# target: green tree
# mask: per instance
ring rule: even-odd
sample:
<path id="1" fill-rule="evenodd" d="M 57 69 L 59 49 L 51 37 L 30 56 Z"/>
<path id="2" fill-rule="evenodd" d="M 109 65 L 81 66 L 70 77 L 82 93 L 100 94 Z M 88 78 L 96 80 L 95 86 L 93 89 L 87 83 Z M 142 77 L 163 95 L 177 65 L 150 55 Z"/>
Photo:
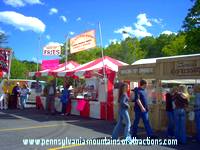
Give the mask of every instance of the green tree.
<path id="1" fill-rule="evenodd" d="M 144 53 L 141 49 L 140 47 L 140 43 L 138 39 L 136 38 L 131 38 L 129 37 L 119 43 L 112 43 L 105 49 L 105 53 L 106 55 L 111 57 L 122 61 L 130 64 L 139 59 L 144 58 Z"/>
<path id="2" fill-rule="evenodd" d="M 176 35 L 174 34 L 168 34 L 170 35 L 166 34 L 162 34 L 157 38 L 156 39 L 156 40 L 154 48 L 149 54 L 151 54 L 148 56 L 152 58 L 155 57 L 163 57 L 164 55 L 162 51 L 163 47 L 167 45 L 175 39 Z"/>
<path id="3" fill-rule="evenodd" d="M 190 54 L 190 51 L 187 51 L 186 47 L 185 42 L 186 35 L 183 33 L 181 33 L 177 35 L 176 38 L 167 45 L 163 47 L 162 52 L 164 55 L 165 56 L 172 56 L 177 55 Z"/>
<path id="4" fill-rule="evenodd" d="M 183 23 L 183 27 L 187 34 L 186 36 L 186 40 L 187 50 L 191 52 L 189 53 L 199 53 L 200 51 L 200 0 L 192 0 L 194 1 L 194 5 L 193 6 L 189 11 Z"/>
<path id="5" fill-rule="evenodd" d="M 12 59 L 11 72 L 11 78 L 14 79 L 25 79 L 27 77 L 28 69 L 27 70 L 26 65 L 15 58 Z"/>
<path id="6" fill-rule="evenodd" d="M 153 57 L 155 56 L 152 56 L 151 52 L 155 50 L 156 43 L 156 39 L 152 36 L 148 36 L 143 38 L 140 40 L 140 45 L 141 49 L 144 53 L 145 58 Z"/>

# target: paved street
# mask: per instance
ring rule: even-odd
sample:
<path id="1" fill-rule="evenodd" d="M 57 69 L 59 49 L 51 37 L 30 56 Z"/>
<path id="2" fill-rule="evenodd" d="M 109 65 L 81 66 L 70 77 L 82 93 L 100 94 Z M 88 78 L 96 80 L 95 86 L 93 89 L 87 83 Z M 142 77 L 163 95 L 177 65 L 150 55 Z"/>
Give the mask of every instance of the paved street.
<path id="1" fill-rule="evenodd" d="M 78 116 L 62 116 L 58 115 L 52 116 L 47 116 L 44 112 L 37 110 L 33 108 L 28 109 L 23 111 L 19 110 L 8 110 L 0 112 L 0 144 L 1 150 L 9 150 L 13 149 L 20 150 L 25 150 L 29 149 L 34 150 L 40 150 L 54 148 L 54 150 L 59 149 L 73 149 L 79 150 L 79 149 L 83 150 L 92 149 L 90 150 L 97 149 L 104 149 L 108 150 L 113 149 L 157 149 L 196 149 L 200 144 L 194 143 L 189 137 L 189 141 L 187 145 L 180 145 L 175 147 L 153 146 L 132 146 L 128 145 L 124 146 L 86 146 L 72 145 L 61 148 L 59 145 L 55 146 L 27 146 L 23 145 L 23 139 L 52 139 L 56 138 L 65 139 L 66 137 L 71 138 L 100 138 L 109 137 L 115 124 L 114 122 L 92 119 L 82 118 Z M 144 138 L 144 131 L 140 129 L 139 132 L 140 132 L 139 136 Z M 157 133 L 159 137 L 163 138 L 164 133 Z"/>

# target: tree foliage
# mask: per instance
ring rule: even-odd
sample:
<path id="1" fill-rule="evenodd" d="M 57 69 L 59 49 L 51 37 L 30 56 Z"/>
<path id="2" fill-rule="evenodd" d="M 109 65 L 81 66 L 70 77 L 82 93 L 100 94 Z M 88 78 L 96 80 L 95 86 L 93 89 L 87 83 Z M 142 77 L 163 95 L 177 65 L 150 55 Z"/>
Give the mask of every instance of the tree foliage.
<path id="1" fill-rule="evenodd" d="M 29 78 L 28 75 L 29 71 L 30 72 L 36 71 L 37 68 L 37 64 L 33 62 L 27 61 L 22 61 L 18 60 L 15 58 L 12 59 L 11 70 L 11 78 L 14 79 L 25 79 Z"/>
<path id="2" fill-rule="evenodd" d="M 200 51 L 200 0 L 194 0 L 194 4 L 193 6 L 189 11 L 184 21 L 183 26 L 184 29 L 186 33 L 186 42 L 187 50 L 191 52 L 189 53 L 199 53 Z"/>

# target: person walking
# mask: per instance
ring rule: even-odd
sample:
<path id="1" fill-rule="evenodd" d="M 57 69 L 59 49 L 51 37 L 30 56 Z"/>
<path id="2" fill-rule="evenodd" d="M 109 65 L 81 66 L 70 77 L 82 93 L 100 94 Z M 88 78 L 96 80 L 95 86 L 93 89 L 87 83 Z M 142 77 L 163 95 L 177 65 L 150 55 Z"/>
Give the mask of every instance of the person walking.
<path id="1" fill-rule="evenodd" d="M 177 92 L 178 91 L 177 87 L 173 87 L 173 90 L 172 88 L 171 93 L 169 92 L 166 93 L 166 111 L 168 119 L 168 123 L 167 134 L 169 138 L 172 138 L 174 135 L 174 125 L 175 127 L 174 122 L 174 101 L 173 97 Z"/>
<path id="2" fill-rule="evenodd" d="M 18 108 L 19 106 L 18 105 L 19 101 L 18 103 L 18 98 L 20 95 L 20 90 L 19 81 L 18 83 L 17 81 L 16 86 L 15 85 L 12 91 L 12 95 L 13 97 L 11 105 L 11 108 Z"/>
<path id="3" fill-rule="evenodd" d="M 55 100 L 56 92 L 55 81 L 53 80 L 51 81 L 50 82 L 46 87 L 45 86 L 44 92 L 46 96 L 46 110 L 49 115 L 50 112 L 53 116 L 55 113 Z M 49 107 L 50 105 L 50 109 L 49 111 Z"/>
<path id="4" fill-rule="evenodd" d="M 70 87 L 68 83 L 67 85 L 65 82 L 64 87 L 64 88 L 61 94 L 60 100 L 62 104 L 62 114 L 60 115 L 66 115 L 66 109 L 69 102 L 69 98 L 70 94 L 69 87 Z"/>
<path id="5" fill-rule="evenodd" d="M 137 137 L 138 123 L 139 125 L 140 118 L 142 118 L 146 132 L 148 137 L 155 138 L 155 135 L 154 137 L 153 132 L 150 125 L 149 120 L 148 113 L 147 94 L 145 90 L 147 86 L 147 82 L 145 80 L 141 80 L 140 82 L 140 86 L 138 88 L 136 93 L 135 91 L 135 106 L 134 104 L 135 117 L 132 127 L 131 132 L 131 136 L 133 137 Z"/>
<path id="6" fill-rule="evenodd" d="M 200 141 L 200 85 L 196 85 L 194 88 L 195 100 L 195 104 L 194 108 L 195 112 L 195 118 L 196 128 L 197 134 L 197 138 L 196 138 L 199 143 Z"/>
<path id="7" fill-rule="evenodd" d="M 27 97 L 28 99 L 29 90 L 26 84 L 23 84 L 23 86 L 20 91 L 20 109 L 25 109 L 26 105 Z"/>
<path id="8" fill-rule="evenodd" d="M 189 97 L 188 90 L 187 92 L 187 87 L 184 85 L 180 85 L 178 88 L 178 93 L 174 96 L 175 106 L 175 136 L 180 144 L 186 144 L 186 112 L 185 110 L 188 105 Z"/>
<path id="9" fill-rule="evenodd" d="M 123 119 L 125 120 L 125 124 L 124 135 L 125 139 L 131 138 L 130 137 L 130 128 L 131 124 L 129 115 L 128 110 L 130 106 L 129 107 L 128 101 L 129 99 L 127 95 L 128 85 L 126 83 L 122 83 L 120 86 L 119 91 L 119 98 L 118 100 L 119 106 L 118 121 L 113 131 L 112 135 L 112 139 L 118 139 L 119 133 L 120 132 L 123 121 Z"/>

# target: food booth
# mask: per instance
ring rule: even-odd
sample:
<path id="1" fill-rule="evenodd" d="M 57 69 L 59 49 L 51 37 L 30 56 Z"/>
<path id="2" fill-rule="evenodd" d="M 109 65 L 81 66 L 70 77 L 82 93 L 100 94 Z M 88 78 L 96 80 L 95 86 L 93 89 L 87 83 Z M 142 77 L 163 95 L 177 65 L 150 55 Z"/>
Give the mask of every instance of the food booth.
<path id="1" fill-rule="evenodd" d="M 132 64 L 132 65 L 120 67 L 120 70 L 118 75 L 120 80 L 129 80 L 132 84 L 129 85 L 133 88 L 134 82 L 137 83 L 141 79 L 147 79 L 148 83 L 147 91 L 149 99 L 149 106 L 150 110 L 149 112 L 150 122 L 154 130 L 166 130 L 167 124 L 167 116 L 165 110 L 165 95 L 167 91 L 174 86 L 182 84 L 186 85 L 190 91 L 191 91 L 195 84 L 200 84 L 200 54 L 196 54 L 192 55 L 187 55 L 167 57 L 156 58 L 150 59 L 140 60 Z M 187 110 L 187 123 L 186 125 L 188 134 L 193 135 L 195 132 L 195 127 L 193 114 L 194 108 L 193 104 L 194 96 L 192 92 L 189 92 L 191 96 L 188 109 Z M 130 112 L 132 120 L 133 118 L 133 104 L 131 104 L 131 109 Z M 144 125 L 140 123 L 140 127 Z"/>
<path id="2" fill-rule="evenodd" d="M 40 78 L 38 77 L 52 76 L 56 75 L 59 71 L 60 72 L 68 70 L 72 70 L 81 65 L 79 65 L 79 64 L 73 61 L 68 61 L 70 62 L 60 64 L 56 67 L 52 69 L 47 69 L 36 72 L 29 72 L 29 76 L 31 77 L 35 77 Z M 42 95 L 38 95 L 34 94 L 36 95 L 32 95 L 35 96 L 36 102 L 36 108 L 41 109 L 45 109 L 46 107 L 46 98 Z M 62 107 L 62 106 L 58 97 L 56 97 L 55 101 L 55 105 L 56 111 L 60 112 Z M 70 109 L 69 107 L 68 109 Z"/>
<path id="3" fill-rule="evenodd" d="M 73 69 L 70 69 L 65 71 L 61 71 L 53 74 L 49 72 L 49 75 L 54 75 L 55 77 L 74 78 L 76 83 L 74 84 L 77 85 L 73 87 L 72 93 L 70 97 L 71 101 L 70 106 L 71 106 L 70 110 L 71 114 L 78 115 L 85 117 L 95 118 L 99 119 L 112 120 L 114 119 L 114 100 L 117 95 L 117 89 L 114 89 L 114 85 L 116 77 L 116 72 L 118 72 L 118 66 L 129 65 L 125 63 L 109 57 L 105 56 L 104 58 L 100 58 L 95 60 L 79 66 Z M 44 99 L 46 98 L 42 98 L 40 99 Z"/>

